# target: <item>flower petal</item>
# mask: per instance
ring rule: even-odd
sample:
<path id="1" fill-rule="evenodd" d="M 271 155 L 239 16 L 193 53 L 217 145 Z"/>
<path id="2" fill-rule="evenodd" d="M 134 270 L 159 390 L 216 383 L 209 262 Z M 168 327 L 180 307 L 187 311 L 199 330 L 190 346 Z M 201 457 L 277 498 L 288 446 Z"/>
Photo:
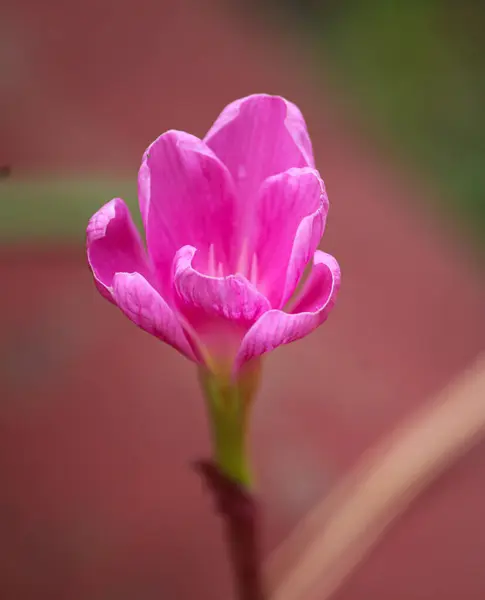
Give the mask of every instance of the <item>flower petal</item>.
<path id="1" fill-rule="evenodd" d="M 222 277 L 207 276 L 194 269 L 192 262 L 196 253 L 196 248 L 187 245 L 178 251 L 174 260 L 174 280 L 175 302 L 193 335 L 212 354 L 228 356 L 236 351 L 244 334 L 261 315 L 270 309 L 269 301 L 246 278 L 239 274 Z"/>
<path id="2" fill-rule="evenodd" d="M 87 249 L 88 261 L 94 277 L 97 288 L 103 296 L 112 301 L 111 289 L 114 276 L 116 272 L 138 272 L 144 275 L 149 273 L 148 260 L 139 233 L 132 220 L 128 208 L 122 199 L 115 198 L 102 207 L 99 211 L 92 216 L 87 226 Z"/>
<path id="3" fill-rule="evenodd" d="M 303 116 L 295 105 L 281 97 L 262 94 L 256 94 L 238 100 L 230 104 L 224 109 L 207 134 L 204 140 L 228 168 L 237 186 L 240 197 L 249 202 L 254 198 L 262 182 L 268 177 L 287 170 L 292 167 L 314 166 L 314 162 L 311 143 Z"/>
<path id="4" fill-rule="evenodd" d="M 226 265 L 230 262 L 236 203 L 234 184 L 227 169 L 208 147 L 199 139 L 185 132 L 169 131 L 159 137 L 146 151 L 139 174 L 139 202 L 146 229 L 148 251 L 153 260 L 167 299 L 170 290 L 172 262 L 176 252 L 184 245 L 192 245 L 198 248 L 200 265 L 209 261 L 209 250 L 212 245 L 213 260 Z"/>
<path id="5" fill-rule="evenodd" d="M 292 169 L 269 178 L 264 182 L 259 192 L 254 228 L 254 251 L 257 257 L 258 275 L 257 279 L 258 287 L 269 299 L 273 308 L 281 308 L 292 294 L 307 264 L 313 255 L 322 236 L 328 208 L 328 201 L 323 182 L 316 170 L 306 167 Z"/>
<path id="6" fill-rule="evenodd" d="M 326 320 L 331 309 L 334 305 L 340 284 L 340 269 L 335 259 L 326 253 L 316 250 L 314 257 L 314 263 L 312 271 L 299 299 L 291 314 L 286 313 L 280 310 L 271 310 L 262 315 L 246 334 L 239 349 L 234 366 L 235 371 L 239 370 L 243 364 L 250 360 L 274 349 L 281 345 L 295 341 L 307 335 Z"/>
<path id="7" fill-rule="evenodd" d="M 182 327 L 176 315 L 160 295 L 140 273 L 118 273 L 114 276 L 113 285 L 113 297 L 116 304 L 127 317 L 142 329 L 178 350 L 189 359 L 196 360 Z"/>

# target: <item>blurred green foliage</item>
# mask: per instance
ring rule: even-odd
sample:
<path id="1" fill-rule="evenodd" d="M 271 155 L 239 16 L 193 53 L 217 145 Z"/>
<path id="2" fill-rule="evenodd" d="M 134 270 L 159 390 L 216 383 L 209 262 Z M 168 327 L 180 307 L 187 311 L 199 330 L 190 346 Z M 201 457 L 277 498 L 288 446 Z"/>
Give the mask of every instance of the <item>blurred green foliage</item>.
<path id="1" fill-rule="evenodd" d="M 286 28 L 299 23 L 301 33 L 314 55 L 316 69 L 323 56 L 325 70 L 337 87 L 346 91 L 342 96 L 352 111 L 372 135 L 391 143 L 399 157 L 426 176 L 434 178 L 438 190 L 455 218 L 462 219 L 470 225 L 480 241 L 485 242 L 485 38 L 485 2 L 473 0 L 348 0 L 341 2 L 334 0 L 266 0 L 266 7 L 283 18 Z"/>
<path id="2" fill-rule="evenodd" d="M 19 181 L 12 178 L 0 181 L 0 240 L 4 242 L 15 240 L 19 238 L 33 240 L 48 240 L 54 237 L 83 242 L 88 221 L 92 214 L 113 197 L 122 197 L 130 207 L 135 221 L 138 225 L 139 214 L 137 203 L 136 181 L 73 179 L 55 179 L 28 181 Z"/>

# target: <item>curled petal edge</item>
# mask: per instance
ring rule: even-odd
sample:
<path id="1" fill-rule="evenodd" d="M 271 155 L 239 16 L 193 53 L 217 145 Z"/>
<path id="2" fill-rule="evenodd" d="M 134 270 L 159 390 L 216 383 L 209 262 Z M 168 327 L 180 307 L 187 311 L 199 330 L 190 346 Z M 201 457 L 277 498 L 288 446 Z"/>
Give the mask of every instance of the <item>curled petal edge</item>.
<path id="1" fill-rule="evenodd" d="M 288 301 L 294 292 L 312 255 L 316 252 L 316 249 L 323 235 L 328 207 L 322 201 L 322 205 L 313 213 L 303 218 L 298 227 L 293 244 L 290 257 L 288 264 L 283 295 L 280 304 L 280 309 Z"/>
<path id="2" fill-rule="evenodd" d="M 302 338 L 309 334 L 326 320 L 335 303 L 341 280 L 340 268 L 336 260 L 332 256 L 317 249 L 314 255 L 312 271 L 291 313 L 286 313 L 278 309 L 271 310 L 262 315 L 246 334 L 243 339 L 234 363 L 234 376 L 245 363 L 274 349 L 281 345 L 287 344 Z"/>
<path id="3" fill-rule="evenodd" d="M 262 294 L 243 276 L 239 274 L 218 277 L 202 274 L 191 265 L 197 251 L 195 247 L 186 245 L 176 253 L 174 260 L 174 287 L 180 302 L 188 308 L 196 309 L 208 314 L 236 321 L 254 321 L 271 308 L 270 304 L 266 297 Z"/>
<path id="4" fill-rule="evenodd" d="M 116 272 L 138 272 L 148 276 L 150 270 L 148 260 L 138 231 L 132 220 L 128 207 L 121 198 L 114 198 L 98 210 L 90 219 L 86 230 L 86 240 L 88 263 L 94 278 L 95 286 L 103 297 L 113 303 L 112 289 L 113 279 Z"/>

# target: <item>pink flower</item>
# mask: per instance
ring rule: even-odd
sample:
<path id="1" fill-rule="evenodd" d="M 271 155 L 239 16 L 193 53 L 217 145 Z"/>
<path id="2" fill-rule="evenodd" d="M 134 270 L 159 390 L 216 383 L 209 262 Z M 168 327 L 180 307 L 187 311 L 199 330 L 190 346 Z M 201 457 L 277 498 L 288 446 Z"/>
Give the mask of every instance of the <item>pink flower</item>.
<path id="1" fill-rule="evenodd" d="M 325 321 L 335 301 L 340 282 L 340 272 L 336 259 L 316 248 L 324 231 L 328 202 L 323 181 L 315 168 L 310 140 L 303 117 L 296 106 L 280 97 L 254 95 L 236 101 L 226 107 L 203 140 L 184 132 L 169 130 L 151 144 L 144 154 L 138 180 L 140 208 L 146 235 L 146 251 L 123 200 L 113 199 L 92 216 L 87 229 L 87 250 L 89 262 L 98 290 L 137 325 L 213 372 L 220 370 L 236 374 L 245 363 L 279 346 L 304 337 Z M 310 275 L 289 311 L 284 310 L 310 261 L 312 265 Z"/>

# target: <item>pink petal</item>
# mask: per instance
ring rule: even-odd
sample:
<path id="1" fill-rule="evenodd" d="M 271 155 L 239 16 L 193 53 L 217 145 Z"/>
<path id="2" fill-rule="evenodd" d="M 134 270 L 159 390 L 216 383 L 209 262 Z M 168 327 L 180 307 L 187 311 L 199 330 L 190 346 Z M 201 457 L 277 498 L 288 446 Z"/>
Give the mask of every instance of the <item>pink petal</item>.
<path id="1" fill-rule="evenodd" d="M 269 302 L 246 278 L 239 274 L 222 277 L 207 276 L 194 269 L 192 263 L 197 250 L 193 247 L 185 246 L 178 251 L 174 261 L 174 279 L 175 301 L 178 309 L 185 319 L 189 330 L 197 340 L 211 354 L 223 355 L 229 359 L 231 353 L 235 353 L 245 332 L 265 312 L 271 308 Z"/>
<path id="2" fill-rule="evenodd" d="M 147 259 L 139 233 L 132 220 L 128 208 L 122 199 L 115 198 L 102 207 L 99 211 L 92 216 L 87 226 L 87 249 L 88 261 L 94 277 L 96 286 L 103 296 L 112 301 L 111 289 L 114 275 L 118 272 L 139 272 L 145 275 L 149 272 Z"/>
<path id="3" fill-rule="evenodd" d="M 340 285 L 340 269 L 335 259 L 326 253 L 316 250 L 314 257 L 314 265 L 309 278 L 296 305 L 291 314 L 286 313 L 280 310 L 271 310 L 262 315 L 246 334 L 241 344 L 234 366 L 235 371 L 239 370 L 243 364 L 250 360 L 274 349 L 281 345 L 295 341 L 307 335 L 325 321 L 336 300 L 336 296 Z"/>
<path id="4" fill-rule="evenodd" d="M 178 350 L 189 359 L 196 360 L 178 318 L 166 302 L 140 273 L 118 273 L 114 276 L 113 285 L 113 297 L 116 304 L 127 317 L 142 329 Z"/>
<path id="5" fill-rule="evenodd" d="M 315 169 L 306 168 L 294 168 L 266 180 L 260 190 L 255 217 L 255 224 L 253 229 L 258 270 L 258 287 L 269 299 L 273 307 L 281 308 L 292 294 L 307 264 L 313 255 L 322 236 L 328 207 L 328 201 L 323 182 Z"/>
<path id="6" fill-rule="evenodd" d="M 145 224 L 148 250 L 153 260 L 163 288 L 165 297 L 169 299 L 172 263 L 175 253 L 185 245 L 192 245 L 198 248 L 200 265 L 207 265 L 210 246 L 216 262 L 228 265 L 231 259 L 236 202 L 234 184 L 225 166 L 201 140 L 187 133 L 176 131 L 168 131 L 159 137 L 146 151 L 139 174 L 139 195 L 140 207 Z"/>
<path id="7" fill-rule="evenodd" d="M 246 97 L 229 104 L 223 111 L 205 137 L 205 141 L 229 169 L 237 186 L 240 196 L 250 202 L 255 195 L 262 182 L 268 177 L 287 170 L 292 167 L 314 166 L 314 162 L 311 143 L 303 117 L 299 109 L 293 104 L 281 97 L 261 94 Z"/>

